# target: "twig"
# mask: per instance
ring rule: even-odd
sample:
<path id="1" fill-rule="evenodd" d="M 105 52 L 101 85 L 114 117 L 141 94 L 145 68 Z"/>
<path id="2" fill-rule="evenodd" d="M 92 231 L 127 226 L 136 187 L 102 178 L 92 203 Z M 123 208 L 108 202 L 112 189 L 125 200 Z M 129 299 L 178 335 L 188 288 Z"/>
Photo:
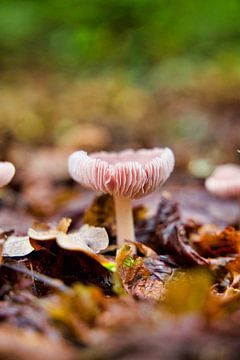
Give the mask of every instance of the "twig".
<path id="1" fill-rule="evenodd" d="M 33 288 L 36 295 L 37 293 L 37 287 L 35 281 L 34 275 L 33 274 L 34 270 L 31 261 L 29 265 L 30 265 L 31 276 L 33 284 Z"/>
<path id="2" fill-rule="evenodd" d="M 62 280 L 52 278 L 47 276 L 43 274 L 41 274 L 33 270 L 29 270 L 29 269 L 23 266 L 18 264 L 14 264 L 7 262 L 3 264 L 2 263 L 2 267 L 24 274 L 28 276 L 49 286 L 50 287 L 65 293 L 70 291 L 72 290 L 61 281 Z"/>

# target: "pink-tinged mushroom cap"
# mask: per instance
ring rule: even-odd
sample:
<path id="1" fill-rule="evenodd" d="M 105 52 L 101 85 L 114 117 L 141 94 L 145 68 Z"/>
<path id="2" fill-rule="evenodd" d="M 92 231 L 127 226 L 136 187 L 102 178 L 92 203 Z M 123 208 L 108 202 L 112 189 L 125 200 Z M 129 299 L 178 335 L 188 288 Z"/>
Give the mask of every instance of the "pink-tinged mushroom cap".
<path id="1" fill-rule="evenodd" d="M 15 173 L 15 168 L 13 164 L 9 162 L 0 162 L 0 187 L 2 187 L 9 183 L 12 179 Z"/>
<path id="2" fill-rule="evenodd" d="M 143 149 L 135 151 L 131 150 L 127 150 L 117 153 L 111 153 L 103 152 L 93 153 L 89 155 L 84 151 L 78 151 L 73 153 L 69 158 L 69 171 L 72 178 L 84 186 L 96 190 L 113 195 L 120 196 L 133 199 L 142 197 L 152 192 L 161 186 L 167 179 L 171 173 L 174 167 L 174 156 L 172 151 L 168 148 L 156 148 L 152 149 Z"/>
<path id="3" fill-rule="evenodd" d="M 240 166 L 232 164 L 224 164 L 226 165 L 221 165 L 216 168 L 210 177 L 206 180 L 205 185 L 208 191 L 216 195 L 224 197 L 240 197 Z"/>

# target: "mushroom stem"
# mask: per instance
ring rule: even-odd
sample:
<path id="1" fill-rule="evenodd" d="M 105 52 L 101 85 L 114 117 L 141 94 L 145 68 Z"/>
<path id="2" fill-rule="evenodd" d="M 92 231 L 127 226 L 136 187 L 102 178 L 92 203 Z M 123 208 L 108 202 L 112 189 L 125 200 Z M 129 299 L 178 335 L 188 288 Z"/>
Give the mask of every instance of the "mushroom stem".
<path id="1" fill-rule="evenodd" d="M 125 197 L 119 196 L 114 196 L 115 208 L 116 219 L 117 227 L 117 243 L 120 248 L 123 245 L 125 240 L 135 241 L 134 227 L 133 216 L 132 208 L 131 199 Z"/>

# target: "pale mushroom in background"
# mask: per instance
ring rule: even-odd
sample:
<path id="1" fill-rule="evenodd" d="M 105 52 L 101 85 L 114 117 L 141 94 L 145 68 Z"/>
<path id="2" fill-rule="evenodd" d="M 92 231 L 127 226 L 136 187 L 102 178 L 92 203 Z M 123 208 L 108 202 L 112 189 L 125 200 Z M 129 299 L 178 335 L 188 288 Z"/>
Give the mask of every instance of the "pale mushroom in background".
<path id="1" fill-rule="evenodd" d="M 12 179 L 15 173 L 15 169 L 14 165 L 10 162 L 6 162 L 8 161 L 4 162 L 0 162 L 0 187 L 2 187 L 8 184 Z"/>
<path id="2" fill-rule="evenodd" d="M 88 155 L 85 151 L 75 151 L 69 158 L 69 173 L 73 179 L 88 188 L 110 194 L 114 197 L 117 227 L 117 240 L 118 246 L 121 246 L 125 240 L 135 241 L 133 217 L 131 200 L 143 197 L 151 193 L 163 185 L 171 173 L 174 167 L 174 153 L 168 148 L 155 148 L 153 149 L 127 150 L 117 153 L 99 152 Z"/>
<path id="3" fill-rule="evenodd" d="M 205 181 L 205 185 L 207 190 L 215 195 L 222 197 L 235 197 L 240 199 L 240 166 L 233 164 L 226 164 L 217 166 L 210 177 Z"/>

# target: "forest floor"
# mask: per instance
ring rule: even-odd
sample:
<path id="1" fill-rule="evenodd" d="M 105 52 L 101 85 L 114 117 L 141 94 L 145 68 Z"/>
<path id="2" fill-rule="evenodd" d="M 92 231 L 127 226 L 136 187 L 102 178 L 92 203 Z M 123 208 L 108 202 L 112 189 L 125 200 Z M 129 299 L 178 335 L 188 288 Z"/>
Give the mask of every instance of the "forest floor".
<path id="1" fill-rule="evenodd" d="M 59 177 L 57 182 L 51 174 L 33 180 L 30 173 L 5 189 L 2 195 L 0 212 L 1 244 L 0 313 L 0 357 L 6 359 L 86 359 L 229 359 L 238 359 L 240 348 L 239 331 L 240 317 L 240 232 L 238 227 L 240 215 L 239 204 L 235 201 L 216 198 L 205 191 L 203 181 L 183 174 L 176 173 L 160 192 L 134 202 L 134 212 L 137 254 L 128 243 L 116 253 L 116 235 L 113 203 L 111 197 L 104 195 L 96 197 L 92 192 L 85 191 L 64 177 Z M 79 233 L 79 229 L 84 223 L 105 227 L 109 237 L 109 245 L 97 255 L 83 248 L 69 249 L 58 241 L 59 231 L 67 236 L 73 232 Z"/>

